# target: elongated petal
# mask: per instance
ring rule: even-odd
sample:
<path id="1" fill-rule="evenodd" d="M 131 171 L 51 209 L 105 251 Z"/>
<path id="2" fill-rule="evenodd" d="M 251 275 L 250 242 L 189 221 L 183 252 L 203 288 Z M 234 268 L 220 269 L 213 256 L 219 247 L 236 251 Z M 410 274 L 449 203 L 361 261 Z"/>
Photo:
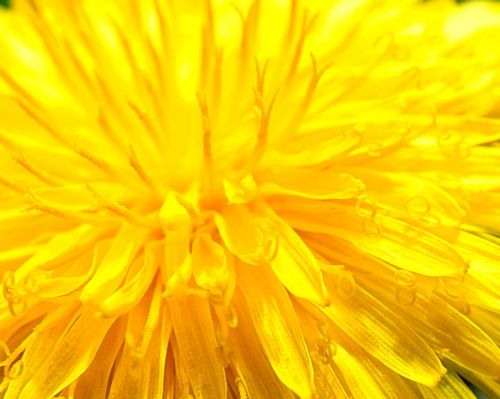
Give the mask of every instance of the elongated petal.
<path id="1" fill-rule="evenodd" d="M 360 287 L 355 287 L 352 296 L 348 298 L 332 297 L 332 305 L 327 308 L 322 308 L 322 312 L 336 325 L 344 331 L 360 346 L 387 366 L 408 379 L 427 385 L 435 385 L 445 370 L 432 350 L 421 337 L 406 326 L 399 323 L 396 315 Z"/>
<path id="2" fill-rule="evenodd" d="M 329 199 L 345 199 L 352 198 L 360 194 L 364 188 L 364 184 L 359 180 L 348 174 L 327 170 L 315 171 L 291 169 L 292 170 L 283 170 L 264 174 L 264 180 L 259 187 L 259 191 L 264 195 L 285 195 L 324 200 Z"/>
<path id="3" fill-rule="evenodd" d="M 288 225 L 278 218 L 273 218 L 270 222 L 270 228 L 277 232 L 279 245 L 275 256 L 271 263 L 272 269 L 286 288 L 292 293 L 298 297 L 303 298 L 320 305 L 328 304 L 330 300 L 329 294 L 324 284 L 323 278 L 319 264 L 316 258 L 311 251 L 296 232 Z"/>
<path id="4" fill-rule="evenodd" d="M 43 359 L 31 358 L 26 354 L 22 360 L 31 366 L 40 362 L 34 374 L 28 379 L 24 380 L 23 386 L 19 390 L 9 388 L 6 398 L 30 397 L 45 398 L 52 397 L 63 388 L 67 386 L 83 373 L 91 363 L 114 319 L 96 319 L 90 310 L 84 310 L 77 318 L 65 334 L 59 340 L 55 346 L 50 349 L 50 353 Z M 89 339 L 88 331 L 92 331 L 92 339 Z"/>
<path id="5" fill-rule="evenodd" d="M 442 276 L 462 274 L 466 267 L 464 260 L 448 242 L 441 238 L 414 224 L 378 213 L 373 206 L 369 204 L 364 211 L 358 211 L 372 215 L 373 219 L 360 217 L 353 208 L 338 206 L 328 212 L 306 214 L 290 211 L 280 213 L 292 226 L 300 230 L 316 233 L 323 233 L 347 240 L 355 244 L 362 251 L 403 269 L 430 276 Z"/>
<path id="6" fill-rule="evenodd" d="M 111 399 L 128 399 L 143 398 L 162 399 L 166 357 L 168 344 L 171 331 L 171 325 L 167 317 L 165 305 L 160 309 L 152 303 L 149 312 L 159 313 L 160 322 L 152 331 L 152 340 L 145 346 L 146 353 L 137 353 L 136 342 L 127 342 L 125 345 L 113 379 L 113 384 L 111 387 L 109 397 Z M 143 312 L 143 307 L 137 310 Z M 144 324 L 143 328 L 149 327 Z"/>
<path id="7" fill-rule="evenodd" d="M 384 399 L 389 398 L 397 399 L 404 398 L 416 398 L 409 389 L 405 387 L 402 381 L 396 381 L 400 378 L 388 371 L 384 374 L 383 370 L 383 366 L 376 365 L 375 362 L 365 355 L 359 356 L 359 352 L 352 353 L 341 345 L 336 345 L 335 362 L 345 379 L 355 399 L 376 398 Z"/>
<path id="8" fill-rule="evenodd" d="M 458 375 L 454 371 L 449 371 L 435 387 L 431 388 L 423 386 L 418 386 L 425 399 L 447 399 L 451 398 L 464 399 L 476 399 L 476 397 Z"/>
<path id="9" fill-rule="evenodd" d="M 473 273 L 499 273 L 500 255 L 498 249 L 498 243 L 481 237 L 477 235 L 462 231 L 457 238 L 457 245 L 459 253 L 470 260 L 470 271 Z"/>
<path id="10" fill-rule="evenodd" d="M 80 297 L 83 302 L 98 303 L 107 295 L 115 291 L 126 274 L 131 263 L 144 242 L 149 231 L 125 224 L 120 231 L 114 240 L 112 246 L 106 254 L 93 277 L 87 284 L 83 290 Z"/>
<path id="11" fill-rule="evenodd" d="M 262 267 L 257 275 L 249 266 L 239 264 L 237 268 L 237 285 L 241 286 L 254 324 L 267 357 L 279 379 L 289 388 L 302 398 L 311 398 L 314 392 L 311 362 L 305 346 L 295 313 L 286 292 L 269 269 Z"/>
<path id="12" fill-rule="evenodd" d="M 24 278 L 41 266 L 48 266 L 70 260 L 81 254 L 94 242 L 103 234 L 102 230 L 93 228 L 87 225 L 83 225 L 57 235 L 46 244 L 22 265 L 16 272 L 16 278 L 20 280 Z"/>
<path id="13" fill-rule="evenodd" d="M 116 322 L 110 329 L 104 339 L 95 357 L 94 361 L 82 376 L 78 380 L 77 387 L 75 391 L 75 399 L 106 399 L 108 388 L 113 366 L 124 339 L 124 323 Z"/>
<path id="14" fill-rule="evenodd" d="M 219 232 L 227 248 L 235 255 L 247 263 L 258 264 L 265 261 L 264 235 L 259 229 L 247 207 L 243 205 L 229 205 L 219 213 L 215 215 L 215 222 Z"/>
<path id="15" fill-rule="evenodd" d="M 70 294 L 86 283 L 92 276 L 95 273 L 97 260 L 96 256 L 97 252 L 95 247 L 93 253 L 89 252 L 72 261 L 71 268 L 68 264 L 68 269 L 72 269 L 75 265 L 77 270 L 80 265 L 88 269 L 84 275 L 58 276 L 57 274 L 53 277 L 46 276 L 41 278 L 28 278 L 28 287 L 31 292 L 39 298 L 47 299 L 54 298 Z M 41 276 L 43 276 L 43 272 L 41 272 Z M 36 273 L 33 275 L 36 277 Z"/>
<path id="16" fill-rule="evenodd" d="M 181 289 L 187 282 L 191 274 L 191 262 L 187 258 L 189 250 L 191 227 L 191 221 L 190 216 L 186 208 L 182 205 L 177 197 L 170 192 L 161 208 L 159 216 L 161 224 L 165 233 L 165 246 L 164 261 L 160 263 L 163 277 L 167 282 L 168 288 L 172 290 Z M 190 267 L 181 267 L 186 264 Z"/>
<path id="17" fill-rule="evenodd" d="M 313 367 L 315 387 L 316 387 L 319 397 L 332 397 L 340 399 L 348 399 L 349 397 L 342 385 L 337 375 L 334 371 L 330 365 L 320 362 L 313 360 Z"/>
<path id="18" fill-rule="evenodd" d="M 238 324 L 236 328 L 230 329 L 229 336 L 229 343 L 233 353 L 235 369 L 244 386 L 246 392 L 250 398 L 259 398 L 268 399 L 277 398 L 292 399 L 295 395 L 279 381 L 267 359 L 256 330 L 252 323 L 248 318 L 249 312 L 248 306 L 238 292 L 233 299 L 238 316 Z"/>
<path id="19" fill-rule="evenodd" d="M 374 281 L 367 278 L 362 280 L 367 284 L 367 288 L 385 303 L 401 318 L 408 321 L 413 329 L 428 341 L 441 348 L 445 348 L 452 351 L 454 357 L 464 364 L 482 374 L 494 376 L 498 374 L 498 366 L 500 362 L 500 352 L 497 346 L 488 335 L 469 319 L 450 305 L 437 295 L 417 291 L 414 302 L 409 306 L 399 303 L 396 298 L 399 287 L 393 285 L 393 290 L 389 289 L 394 282 Z"/>
<path id="20" fill-rule="evenodd" d="M 229 280 L 229 269 L 227 263 L 228 262 L 223 247 L 218 244 L 207 235 L 201 235 L 194 240 L 192 247 L 193 274 L 196 282 L 199 286 L 208 290 L 224 290 Z"/>
<path id="21" fill-rule="evenodd" d="M 138 303 L 146 292 L 152 281 L 158 269 L 157 259 L 159 258 L 160 252 L 163 247 L 159 242 L 147 245 L 145 251 L 145 255 L 142 262 L 140 262 L 140 266 L 136 273 L 127 281 L 120 288 L 98 305 L 101 312 L 107 317 L 120 315 L 128 311 Z"/>
<path id="22" fill-rule="evenodd" d="M 178 344 L 181 359 L 186 369 L 195 399 L 225 399 L 227 387 L 223 365 L 218 358 L 216 351 L 217 343 L 209 308 L 205 300 L 194 297 L 189 297 L 184 300 L 176 298 L 169 298 L 169 307 L 171 314 L 175 339 Z"/>

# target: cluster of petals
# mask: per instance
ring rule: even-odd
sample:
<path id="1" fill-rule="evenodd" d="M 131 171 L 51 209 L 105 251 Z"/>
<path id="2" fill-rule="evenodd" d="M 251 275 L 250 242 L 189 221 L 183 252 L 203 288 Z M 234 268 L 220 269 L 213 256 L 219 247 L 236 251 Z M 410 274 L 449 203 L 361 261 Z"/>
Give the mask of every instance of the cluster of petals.
<path id="1" fill-rule="evenodd" d="M 286 399 L 371 398 L 420 399 L 474 398 L 464 378 L 492 397 L 500 397 L 500 118 L 500 4 L 481 2 L 459 5 L 451 1 L 381 0 L 16 0 L 11 10 L 0 11 L 0 390 L 1 399 Z"/>

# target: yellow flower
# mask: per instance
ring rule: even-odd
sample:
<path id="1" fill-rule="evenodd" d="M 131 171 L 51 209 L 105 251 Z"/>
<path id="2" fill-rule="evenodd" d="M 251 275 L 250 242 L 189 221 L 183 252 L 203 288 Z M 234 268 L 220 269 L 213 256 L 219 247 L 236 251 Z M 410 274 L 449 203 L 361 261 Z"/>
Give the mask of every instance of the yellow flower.
<path id="1" fill-rule="evenodd" d="M 167 0 L 117 1 L 17 0 L 14 11 L 0 13 L 0 272 L 3 277 L 3 295 L 0 301 L 0 396 L 6 399 L 279 398 L 474 398 L 458 373 L 494 397 L 499 396 L 500 233 L 500 6 L 484 3 L 458 7 L 450 1 L 294 0 Z"/>

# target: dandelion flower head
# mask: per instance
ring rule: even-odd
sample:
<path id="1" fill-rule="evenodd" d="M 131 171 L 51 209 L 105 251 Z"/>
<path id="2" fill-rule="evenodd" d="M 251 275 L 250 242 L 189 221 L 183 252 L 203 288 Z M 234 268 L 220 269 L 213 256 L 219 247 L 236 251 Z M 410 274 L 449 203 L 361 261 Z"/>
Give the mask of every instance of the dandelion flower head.
<path id="1" fill-rule="evenodd" d="M 459 6 L 450 1 L 302 0 L 79 0 L 16 1 L 12 11 L 0 12 L 0 270 L 4 287 L 0 302 L 0 396 L 5 399 L 278 398 L 474 398 L 459 374 L 496 398 L 500 393 L 499 311 L 500 163 L 500 7 L 490 2 Z"/>

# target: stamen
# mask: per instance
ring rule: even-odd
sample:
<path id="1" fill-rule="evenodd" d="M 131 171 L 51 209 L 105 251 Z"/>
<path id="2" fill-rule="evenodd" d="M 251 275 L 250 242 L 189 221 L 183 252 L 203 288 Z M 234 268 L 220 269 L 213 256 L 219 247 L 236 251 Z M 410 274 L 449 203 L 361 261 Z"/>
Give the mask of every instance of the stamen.
<path id="1" fill-rule="evenodd" d="M 63 44 L 65 49 L 68 54 L 72 64 L 76 70 L 76 75 L 80 77 L 88 91 L 93 95 L 95 95 L 97 91 L 95 84 L 92 80 L 90 75 L 85 69 L 82 62 L 78 58 L 78 56 L 73 47 L 67 39 L 63 39 Z"/>
<path id="2" fill-rule="evenodd" d="M 296 45 L 294 54 L 289 69 L 286 79 L 289 83 L 294 78 L 300 59 L 305 41 L 307 37 L 314 25 L 317 19 L 319 14 L 314 14 L 310 19 L 306 10 L 303 17 L 302 25 L 299 39 Z"/>
<path id="3" fill-rule="evenodd" d="M 142 110 L 139 106 L 135 104 L 130 100 L 128 100 L 127 103 L 134 113 L 139 120 L 144 126 L 146 130 L 150 135 L 155 142 L 159 143 L 159 136 L 157 131 L 153 124 L 153 123 L 146 111 Z"/>
<path id="4" fill-rule="evenodd" d="M 122 142 L 120 141 L 119 137 L 112 128 L 111 123 L 109 118 L 106 114 L 103 104 L 100 104 L 98 114 L 97 121 L 103 132 L 116 147 L 123 150 L 124 146 Z"/>
<path id="5" fill-rule="evenodd" d="M 31 209 L 36 210 L 58 217 L 70 219 L 73 219 L 80 222 L 93 225 L 102 225 L 106 226 L 110 224 L 110 220 L 100 216 L 93 215 L 89 213 L 75 211 L 67 209 L 62 209 L 49 204 L 38 196 L 29 188 L 25 192 L 25 199 Z"/>
<path id="6" fill-rule="evenodd" d="M 160 93 L 162 97 L 165 95 L 165 90 L 166 86 L 164 72 L 162 64 L 160 59 L 159 52 L 155 48 L 151 37 L 145 34 L 143 36 L 143 40 L 146 44 L 147 49 L 153 64 L 156 75 L 156 78 L 160 89 Z"/>
<path id="7" fill-rule="evenodd" d="M 157 20 L 159 25 L 160 34 L 163 50 L 161 53 L 167 55 L 170 53 L 169 48 L 169 38 L 167 33 L 168 31 L 168 27 L 171 23 L 170 15 L 163 9 L 162 4 L 166 3 L 158 0 L 153 0 L 154 6 L 154 14 L 158 16 Z"/>
<path id="8" fill-rule="evenodd" d="M 255 104 L 260 114 L 260 123 L 257 135 L 257 139 L 250 165 L 250 170 L 253 170 L 259 163 L 265 151 L 267 145 L 268 135 L 268 131 L 270 120 L 270 115 L 277 97 L 278 92 L 276 92 L 266 110 L 264 102 L 264 93 L 265 77 L 268 64 L 267 60 L 262 70 L 257 60 L 256 65 L 257 83 L 254 89 L 255 99 Z"/>
<path id="9" fill-rule="evenodd" d="M 214 17 L 212 5 L 210 0 L 205 0 L 206 22 L 205 26 L 202 29 L 202 41 L 200 62 L 201 62 L 200 70 L 202 73 L 200 75 L 200 86 L 203 90 L 207 90 L 207 81 L 209 74 L 203 71 L 209 71 L 211 68 L 211 60 L 210 55 L 214 53 L 215 44 L 214 23 Z"/>
<path id="10" fill-rule="evenodd" d="M 33 107 L 37 109 L 38 105 L 31 95 L 25 90 L 23 86 L 18 83 L 0 64 L 0 76 L 3 80 L 15 93 L 19 94 L 21 98 L 25 101 L 29 103 Z"/>
<path id="11" fill-rule="evenodd" d="M 29 187 L 26 191 L 26 201 L 30 206 L 33 209 L 41 211 L 55 216 L 64 218 L 68 215 L 64 212 L 54 207 L 47 205 L 43 200 L 36 196 Z"/>
<path id="12" fill-rule="evenodd" d="M 243 30 L 242 34 L 240 48 L 241 46 L 240 69 L 244 75 L 246 73 L 248 68 L 250 55 L 252 54 L 252 48 L 250 47 L 255 41 L 251 38 L 257 36 L 258 26 L 258 18 L 260 11 L 260 0 L 254 0 L 251 5 L 248 14 L 246 18 L 240 8 L 236 4 L 234 7 L 238 13 L 241 19 L 242 23 Z"/>
<path id="13" fill-rule="evenodd" d="M 298 12 L 298 0 L 291 0 L 290 11 L 289 23 L 288 28 L 288 32 L 286 36 L 285 35 L 286 40 L 292 40 L 294 36 L 294 32 L 296 25 L 297 27 L 296 21 Z M 285 43 L 286 46 L 289 43 Z"/>
<path id="14" fill-rule="evenodd" d="M 50 25 L 43 18 L 37 17 L 31 18 L 32 25 L 36 30 L 39 36 L 42 40 L 46 50 L 48 54 L 52 59 L 53 65 L 57 67 L 59 72 L 64 78 L 65 82 L 73 87 L 74 81 L 71 76 L 68 75 L 67 64 L 66 62 L 67 58 L 64 54 L 61 57 L 61 51 L 55 43 L 57 43 L 51 31 Z"/>
<path id="15" fill-rule="evenodd" d="M 99 70 L 95 70 L 95 78 L 98 84 L 98 86 L 100 90 L 100 94 L 104 103 L 108 105 L 115 110 L 115 111 L 119 113 L 117 106 L 116 100 L 113 95 L 112 90 L 108 85 L 105 78 L 100 75 Z"/>
<path id="16" fill-rule="evenodd" d="M 36 170 L 33 165 L 32 165 L 27 161 L 18 149 L 17 154 L 13 155 L 14 162 L 16 162 L 31 174 L 35 177 L 42 182 L 48 184 L 46 185 L 52 186 L 57 185 L 56 180 L 39 170 Z"/>
<path id="17" fill-rule="evenodd" d="M 222 91 L 221 86 L 222 88 L 222 70 L 223 52 L 223 48 L 217 48 L 215 54 L 215 63 L 213 76 L 212 99 L 213 106 L 215 115 L 217 116 L 219 110 L 221 98 Z"/>
<path id="18" fill-rule="evenodd" d="M 75 152 L 83 158 L 87 160 L 99 169 L 103 171 L 107 174 L 112 176 L 116 176 L 116 174 L 110 166 L 104 161 L 88 151 L 77 144 L 74 144 L 73 148 Z"/>
<path id="19" fill-rule="evenodd" d="M 1 176 L 0 177 L 0 184 L 1 184 L 10 189 L 20 194 L 24 194 L 25 190 L 25 189 L 20 186 L 17 185 L 11 181 Z"/>
<path id="20" fill-rule="evenodd" d="M 312 102 L 313 96 L 315 92 L 319 82 L 324 73 L 330 68 L 329 64 L 318 70 L 317 61 L 313 54 L 310 54 L 312 66 L 312 76 L 307 89 L 306 93 L 301 102 L 297 110 L 291 120 L 287 125 L 285 131 L 292 132 L 299 126 L 306 115 Z"/>
<path id="21" fill-rule="evenodd" d="M 68 140 L 51 126 L 48 122 L 45 121 L 35 113 L 36 112 L 22 100 L 15 97 L 14 99 L 18 105 L 33 121 L 39 125 L 51 136 L 56 140 L 63 144 L 68 145 Z"/>
<path id="22" fill-rule="evenodd" d="M 127 58 L 127 65 L 132 69 L 132 73 L 133 77 L 136 81 L 141 81 L 144 74 L 142 71 L 140 71 L 136 61 L 137 57 L 134 55 L 130 40 L 127 39 L 122 28 L 118 24 L 116 20 L 110 19 L 110 23 L 118 37 L 118 38 Z"/>
<path id="23" fill-rule="evenodd" d="M 96 198 L 102 204 L 104 208 L 117 215 L 121 217 L 125 220 L 131 224 L 147 228 L 155 229 L 160 227 L 159 224 L 141 215 L 131 211 L 124 206 L 113 202 L 106 199 L 100 194 L 90 185 L 88 183 L 87 188 Z"/>
<path id="24" fill-rule="evenodd" d="M 154 181 L 147 175 L 140 163 L 134 150 L 130 144 L 128 155 L 127 153 L 129 163 L 134 170 L 140 178 L 141 180 L 147 187 L 156 192 L 159 193 L 161 192 Z"/>
<path id="25" fill-rule="evenodd" d="M 203 161 L 205 178 L 204 179 L 204 184 L 211 188 L 213 184 L 213 159 L 211 143 L 212 135 L 211 127 L 207 103 L 205 98 L 202 94 L 198 93 L 197 97 L 201 115 L 202 122 L 203 138 Z"/>

